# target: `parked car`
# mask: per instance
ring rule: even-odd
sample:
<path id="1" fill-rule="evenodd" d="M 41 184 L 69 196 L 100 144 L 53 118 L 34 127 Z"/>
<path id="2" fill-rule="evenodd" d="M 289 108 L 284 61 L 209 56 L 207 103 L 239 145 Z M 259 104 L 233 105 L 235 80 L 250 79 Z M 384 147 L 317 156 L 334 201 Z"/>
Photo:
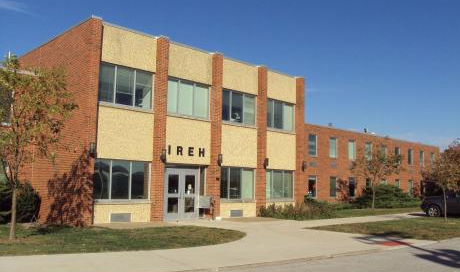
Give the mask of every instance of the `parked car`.
<path id="1" fill-rule="evenodd" d="M 444 215 L 444 202 L 442 194 L 441 196 L 429 196 L 425 197 L 421 205 L 421 209 L 430 217 L 436 217 Z M 450 193 L 446 196 L 447 210 L 447 214 L 453 214 L 460 215 L 460 193 Z"/>

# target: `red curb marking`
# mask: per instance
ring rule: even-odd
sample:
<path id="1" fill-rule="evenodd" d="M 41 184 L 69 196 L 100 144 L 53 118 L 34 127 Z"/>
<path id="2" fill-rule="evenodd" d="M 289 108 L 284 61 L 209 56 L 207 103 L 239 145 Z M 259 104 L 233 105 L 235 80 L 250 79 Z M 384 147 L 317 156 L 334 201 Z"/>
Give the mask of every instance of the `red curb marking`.
<path id="1" fill-rule="evenodd" d="M 385 246 L 396 246 L 405 245 L 409 245 L 409 243 L 400 241 L 383 241 L 385 242 L 381 242 L 378 244 Z"/>

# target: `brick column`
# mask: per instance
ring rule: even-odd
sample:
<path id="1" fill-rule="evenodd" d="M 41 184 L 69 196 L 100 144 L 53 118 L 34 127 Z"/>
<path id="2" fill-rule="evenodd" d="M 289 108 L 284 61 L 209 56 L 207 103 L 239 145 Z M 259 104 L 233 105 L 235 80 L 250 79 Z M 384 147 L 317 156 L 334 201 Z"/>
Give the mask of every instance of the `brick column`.
<path id="1" fill-rule="evenodd" d="M 307 182 L 306 173 L 302 169 L 302 163 L 305 159 L 306 149 L 306 139 L 304 125 L 304 110 L 305 112 L 304 104 L 304 90 L 305 82 L 304 78 L 297 77 L 296 80 L 296 94 L 295 117 L 296 146 L 296 162 L 295 185 L 295 197 L 296 203 L 302 203 L 305 193 L 306 195 Z"/>
<path id="2" fill-rule="evenodd" d="M 164 179 L 165 165 L 160 159 L 161 152 L 166 146 L 166 125 L 167 103 L 168 65 L 169 67 L 169 40 L 163 36 L 157 39 L 156 66 L 156 70 L 154 86 L 154 127 L 153 150 L 153 154 L 151 178 L 151 184 L 150 195 L 152 203 L 151 210 L 151 221 L 162 221 L 164 212 Z"/>
<path id="3" fill-rule="evenodd" d="M 221 152 L 222 117 L 222 96 L 223 74 L 223 55 L 219 53 L 214 53 L 212 57 L 212 82 L 210 100 L 210 110 L 211 132 L 211 141 L 210 164 L 208 168 L 206 179 L 206 194 L 212 196 L 214 200 L 214 217 L 220 216 L 220 166 L 217 165 L 218 156 Z"/>
<path id="4" fill-rule="evenodd" d="M 265 206 L 266 202 L 266 171 L 264 168 L 263 164 L 267 154 L 266 145 L 267 147 L 267 68 L 261 65 L 258 69 L 258 86 L 257 109 L 257 159 L 255 195 L 256 201 L 257 213 L 259 213 L 260 207 Z"/>

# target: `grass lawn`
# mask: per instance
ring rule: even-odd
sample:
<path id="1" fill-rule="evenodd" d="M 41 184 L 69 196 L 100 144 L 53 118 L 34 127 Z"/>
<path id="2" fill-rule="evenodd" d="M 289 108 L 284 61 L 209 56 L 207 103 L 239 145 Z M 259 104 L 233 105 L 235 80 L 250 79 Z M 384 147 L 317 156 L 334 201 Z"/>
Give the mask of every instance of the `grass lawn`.
<path id="1" fill-rule="evenodd" d="M 404 213 L 417 212 L 421 212 L 421 209 L 418 207 L 413 207 L 411 208 L 402 208 L 380 209 L 349 209 L 335 210 L 333 213 L 333 217 L 336 218 L 354 217 L 365 216 L 380 215 L 389 214 Z"/>
<path id="2" fill-rule="evenodd" d="M 420 217 L 421 218 L 405 219 L 376 222 L 350 224 L 323 226 L 312 228 L 312 229 L 332 231 L 340 232 L 353 233 L 381 236 L 394 236 L 403 238 L 407 238 L 427 240 L 442 240 L 456 237 L 460 237 L 460 218 L 449 218 L 447 223 L 444 222 L 444 218 L 440 218 Z"/>
<path id="3" fill-rule="evenodd" d="M 0 225 L 0 255 L 20 255 L 43 254 L 76 253 L 113 251 L 143 250 L 164 249 L 202 246 L 229 242 L 240 239 L 246 235 L 243 232 L 213 228 L 190 226 L 154 227 L 150 228 L 117 230 L 97 227 L 82 228 L 60 227 L 34 228 L 25 229 L 18 224 L 17 234 L 18 240 L 13 242 L 8 240 L 9 228 L 7 225 Z"/>

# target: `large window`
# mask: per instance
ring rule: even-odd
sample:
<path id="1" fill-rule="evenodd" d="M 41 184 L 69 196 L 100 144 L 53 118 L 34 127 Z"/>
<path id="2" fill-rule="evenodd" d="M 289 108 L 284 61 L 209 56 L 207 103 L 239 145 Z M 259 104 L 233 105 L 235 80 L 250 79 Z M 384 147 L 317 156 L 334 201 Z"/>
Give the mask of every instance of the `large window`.
<path id="1" fill-rule="evenodd" d="M 330 177 L 330 197 L 336 197 L 337 191 L 337 178 L 335 177 Z"/>
<path id="2" fill-rule="evenodd" d="M 293 200 L 293 171 L 284 171 L 268 170 L 266 173 L 266 198 L 270 200 Z"/>
<path id="3" fill-rule="evenodd" d="M 317 135 L 313 134 L 309 134 L 308 137 L 308 154 L 311 156 L 316 157 L 317 155 Z"/>
<path id="4" fill-rule="evenodd" d="M 270 128 L 280 129 L 281 130 L 292 131 L 294 127 L 294 106 L 291 104 L 276 100 L 268 99 L 267 110 L 267 126 Z"/>
<path id="5" fill-rule="evenodd" d="M 205 85 L 183 80 L 170 78 L 168 81 L 167 108 L 168 113 L 170 113 L 201 118 L 208 118 L 209 114 L 209 87 Z"/>
<path id="6" fill-rule="evenodd" d="M 395 179 L 395 186 L 399 188 L 400 188 L 400 180 L 399 179 Z"/>
<path id="7" fill-rule="evenodd" d="M 99 101 L 122 105 L 132 106 L 144 109 L 151 109 L 152 97 L 152 82 L 153 74 L 146 72 L 125 67 L 104 63 L 102 63 L 100 69 L 99 94 Z"/>
<path id="8" fill-rule="evenodd" d="M 387 153 L 387 149 L 386 145 L 381 145 L 380 148 L 380 153 L 384 155 L 386 158 Z"/>
<path id="9" fill-rule="evenodd" d="M 367 160 L 370 160 L 372 157 L 372 143 L 367 142 L 365 145 L 365 156 Z"/>
<path id="10" fill-rule="evenodd" d="M 228 90 L 223 90 L 222 99 L 222 119 L 225 121 L 248 124 L 249 125 L 255 125 L 255 96 Z"/>
<path id="11" fill-rule="evenodd" d="M 348 159 L 351 160 L 355 160 L 356 158 L 356 142 L 353 140 L 349 140 L 348 145 Z"/>
<path id="12" fill-rule="evenodd" d="M 409 165 L 413 165 L 413 151 L 412 149 L 408 149 L 408 163 Z"/>
<path id="13" fill-rule="evenodd" d="M 435 153 L 431 152 L 430 155 L 430 166 L 434 166 L 433 165 L 435 161 Z"/>
<path id="14" fill-rule="evenodd" d="M 254 193 L 254 171 L 251 169 L 234 168 L 224 167 L 221 170 L 221 199 L 236 200 L 252 200 Z"/>
<path id="15" fill-rule="evenodd" d="M 95 163 L 95 170 L 93 178 L 93 195 L 94 199 L 107 200 L 125 200 L 148 199 L 149 186 L 150 166 L 149 162 L 140 162 L 117 160 L 98 159 Z"/>
<path id="16" fill-rule="evenodd" d="M 413 189 L 414 189 L 413 187 L 414 183 L 413 185 L 413 180 L 409 180 L 408 183 L 408 192 L 409 196 L 413 196 Z"/>
<path id="17" fill-rule="evenodd" d="M 311 197 L 316 197 L 317 185 L 317 177 L 315 176 L 309 176 L 308 179 L 308 195 Z"/>
<path id="18" fill-rule="evenodd" d="M 329 141 L 329 157 L 332 158 L 337 158 L 337 138 L 330 138 Z"/>
<path id="19" fill-rule="evenodd" d="M 420 151 L 419 154 L 419 158 L 420 166 L 423 167 L 425 166 L 424 159 L 424 151 Z"/>
<path id="20" fill-rule="evenodd" d="M 353 177 L 349 177 L 348 182 L 348 196 L 351 197 L 355 197 L 356 193 L 356 179 Z"/>

